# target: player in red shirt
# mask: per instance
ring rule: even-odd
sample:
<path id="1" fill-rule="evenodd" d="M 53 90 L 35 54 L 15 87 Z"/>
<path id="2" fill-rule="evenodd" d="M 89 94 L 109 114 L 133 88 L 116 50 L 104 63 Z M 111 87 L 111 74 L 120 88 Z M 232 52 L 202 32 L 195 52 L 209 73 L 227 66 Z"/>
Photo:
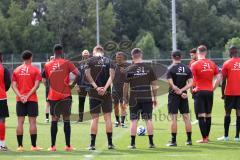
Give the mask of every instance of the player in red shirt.
<path id="1" fill-rule="evenodd" d="M 66 145 L 65 150 L 67 151 L 71 151 L 75 149 L 70 145 L 71 131 L 70 120 L 72 100 L 71 91 L 72 85 L 68 84 L 70 83 L 70 73 L 74 73 L 75 77 L 74 83 L 77 79 L 79 74 L 78 70 L 74 65 L 74 64 L 69 61 L 62 58 L 63 54 L 63 47 L 57 43 L 54 47 L 54 56 L 55 58 L 49 62 L 45 64 L 44 70 L 45 70 L 46 77 L 49 81 L 50 89 L 48 95 L 48 99 L 50 106 L 50 113 L 52 117 L 51 128 L 51 147 L 47 150 L 52 151 L 56 151 L 56 145 L 55 147 L 57 133 L 58 129 L 57 124 L 61 114 L 63 117 L 64 125 L 64 129 Z"/>
<path id="2" fill-rule="evenodd" d="M 232 45 L 229 49 L 229 53 L 231 58 L 224 63 L 222 69 L 223 82 L 222 87 L 222 94 L 224 99 L 225 105 L 225 109 L 224 128 L 225 132 L 223 137 L 218 138 L 217 140 L 221 140 L 228 141 L 229 139 L 228 135 L 229 131 L 229 128 L 231 120 L 231 113 L 232 109 L 236 109 L 237 116 L 236 121 L 236 132 L 235 141 L 239 141 L 240 121 L 240 85 L 239 81 L 240 77 L 240 59 L 238 56 L 238 51 L 236 47 Z"/>
<path id="3" fill-rule="evenodd" d="M 23 151 L 23 125 L 25 120 L 25 116 L 29 116 L 30 131 L 32 146 L 31 151 L 37 151 L 42 149 L 36 145 L 37 137 L 37 132 L 36 119 L 38 115 L 38 98 L 36 92 L 39 86 L 41 79 L 41 74 L 38 68 L 32 65 L 32 57 L 33 55 L 31 51 L 26 50 L 22 54 L 22 58 L 24 62 L 24 63 L 15 69 L 12 76 L 12 88 L 16 95 L 16 102 L 17 100 L 16 109 L 18 119 L 18 123 L 16 131 L 17 135 L 18 147 L 17 151 Z"/>
<path id="4" fill-rule="evenodd" d="M 7 151 L 8 149 L 6 145 L 5 144 L 5 139 L 6 131 L 5 120 L 8 116 L 9 118 L 9 114 L 7 102 L 7 97 L 6 90 L 7 92 L 10 87 L 11 83 L 10 73 L 7 69 L 3 67 L 2 63 L 3 59 L 2 57 L 2 53 L 0 51 L 0 151 Z"/>
<path id="5" fill-rule="evenodd" d="M 202 140 L 196 141 L 199 143 L 208 143 L 208 139 L 211 127 L 211 115 L 213 103 L 213 92 L 217 87 L 219 84 L 221 80 L 221 76 L 219 73 L 217 65 L 212 61 L 206 58 L 207 53 L 207 49 L 206 46 L 203 45 L 199 46 L 197 50 L 198 60 L 192 64 L 191 68 L 195 82 L 195 87 L 192 92 L 195 92 L 194 99 L 194 103 L 196 111 L 194 112 L 198 113 L 198 117 L 200 130 L 202 135 Z M 213 81 L 216 76 L 216 80 L 214 84 L 213 86 Z"/>

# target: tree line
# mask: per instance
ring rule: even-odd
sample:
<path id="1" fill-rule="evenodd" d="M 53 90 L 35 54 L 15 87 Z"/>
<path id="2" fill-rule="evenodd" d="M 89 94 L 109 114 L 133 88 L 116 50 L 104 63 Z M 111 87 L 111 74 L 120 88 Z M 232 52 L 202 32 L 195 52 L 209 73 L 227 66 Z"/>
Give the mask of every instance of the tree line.
<path id="1" fill-rule="evenodd" d="M 0 50 L 5 53 L 20 53 L 26 49 L 30 49 L 35 53 L 48 53 L 52 52 L 52 46 L 56 43 L 62 43 L 66 52 L 71 53 L 81 52 L 84 48 L 91 50 L 96 44 L 96 0 L 0 0 Z M 134 47 L 141 47 L 147 56 L 151 57 L 157 55 L 161 57 L 167 57 L 167 53 L 161 51 L 170 51 L 172 46 L 171 41 L 171 0 L 99 0 L 100 30 L 100 43 L 107 48 L 109 52 L 114 52 L 118 50 L 128 51 Z M 239 43 L 240 31 L 240 0 L 177 0 L 176 8 L 177 16 L 177 34 L 178 48 L 182 50 L 188 50 L 200 44 L 205 44 L 209 49 L 216 50 L 223 50 L 233 42 Z"/>

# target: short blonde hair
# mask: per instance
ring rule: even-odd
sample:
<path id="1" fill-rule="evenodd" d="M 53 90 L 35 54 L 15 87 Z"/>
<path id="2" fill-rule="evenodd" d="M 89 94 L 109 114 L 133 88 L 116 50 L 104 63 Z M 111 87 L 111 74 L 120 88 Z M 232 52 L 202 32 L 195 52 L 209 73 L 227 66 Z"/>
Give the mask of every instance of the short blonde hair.
<path id="1" fill-rule="evenodd" d="M 104 50 L 102 46 L 100 45 L 98 45 L 94 47 L 93 52 L 94 53 L 96 53 L 98 51 L 102 53 L 104 53 Z"/>

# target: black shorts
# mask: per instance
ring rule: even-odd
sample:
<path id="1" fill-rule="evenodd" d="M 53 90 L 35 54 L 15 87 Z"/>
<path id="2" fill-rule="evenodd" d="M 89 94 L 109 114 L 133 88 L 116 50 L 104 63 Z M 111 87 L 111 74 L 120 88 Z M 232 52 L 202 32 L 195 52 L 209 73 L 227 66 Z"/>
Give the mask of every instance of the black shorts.
<path id="1" fill-rule="evenodd" d="M 179 110 L 181 114 L 188 114 L 189 112 L 189 106 L 188 99 L 184 99 L 180 96 L 175 94 L 169 94 L 168 97 L 168 113 L 171 114 L 178 114 L 178 112 Z"/>
<path id="2" fill-rule="evenodd" d="M 90 100 L 89 99 L 90 107 L 90 113 L 93 114 L 100 114 L 101 112 L 104 113 L 111 113 L 112 111 L 112 95 L 109 93 L 108 93 L 103 96 L 98 95 L 97 93 L 98 92 L 94 90 L 90 90 L 89 94 Z"/>
<path id="3" fill-rule="evenodd" d="M 60 117 L 60 115 L 66 116 L 70 116 L 71 114 L 72 98 L 73 97 L 67 97 L 67 98 L 60 100 L 49 100 L 50 108 L 50 113 L 53 117 L 54 116 Z"/>
<path id="4" fill-rule="evenodd" d="M 225 96 L 224 102 L 225 104 L 225 109 L 227 110 L 232 109 L 236 109 L 240 110 L 240 96 Z"/>
<path id="5" fill-rule="evenodd" d="M 131 106 L 129 107 L 130 111 L 130 120 L 139 120 L 140 118 L 140 113 L 142 118 L 142 119 L 147 120 L 148 120 L 152 119 L 153 103 L 154 102 L 137 102 L 135 106 Z"/>
<path id="6" fill-rule="evenodd" d="M 0 100 L 0 118 L 4 118 L 9 117 L 9 110 L 8 109 L 7 100 Z"/>
<path id="7" fill-rule="evenodd" d="M 122 105 L 123 101 L 123 96 L 122 92 L 113 91 L 112 94 L 113 103 L 116 104 L 117 104 L 121 103 Z"/>
<path id="8" fill-rule="evenodd" d="M 195 93 L 194 98 L 194 104 L 195 112 L 198 114 L 204 113 L 209 114 L 212 112 L 213 102 L 213 92 L 209 91 L 199 91 Z"/>
<path id="9" fill-rule="evenodd" d="M 24 116 L 33 117 L 37 117 L 38 115 L 38 104 L 37 102 L 29 101 L 25 103 L 23 103 L 19 101 L 18 103 L 17 101 L 16 108 L 16 112 L 18 117 L 26 117 Z"/>

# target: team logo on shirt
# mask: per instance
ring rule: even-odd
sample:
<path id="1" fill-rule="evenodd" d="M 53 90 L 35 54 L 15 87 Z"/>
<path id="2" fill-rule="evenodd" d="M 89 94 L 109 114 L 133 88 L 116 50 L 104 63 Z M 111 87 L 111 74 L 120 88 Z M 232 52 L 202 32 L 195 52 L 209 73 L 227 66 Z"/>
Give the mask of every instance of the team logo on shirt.
<path id="1" fill-rule="evenodd" d="M 145 72 L 145 68 L 143 67 L 138 67 L 136 70 L 136 74 L 135 72 L 134 76 L 142 76 L 147 75 L 147 72 Z"/>
<path id="2" fill-rule="evenodd" d="M 240 70 L 240 62 L 235 62 L 233 66 L 233 69 L 231 70 Z"/>
<path id="3" fill-rule="evenodd" d="M 210 65 L 210 63 L 206 62 L 204 63 L 203 63 L 201 72 L 212 71 L 213 70 Z"/>
<path id="4" fill-rule="evenodd" d="M 22 67 L 19 75 L 30 75 L 29 72 L 29 68 L 27 66 L 23 66 L 25 67 Z"/>
<path id="5" fill-rule="evenodd" d="M 51 72 L 60 71 L 61 71 L 61 68 L 59 62 L 54 62 L 56 63 L 53 63 Z"/>
<path id="6" fill-rule="evenodd" d="M 104 64 L 108 62 L 105 62 L 103 57 L 101 57 L 98 61 L 96 65 L 94 66 L 99 67 L 106 67 L 106 64 Z"/>
<path id="7" fill-rule="evenodd" d="M 185 67 L 179 66 L 178 69 L 178 73 L 175 74 L 179 75 L 187 75 L 185 71 Z"/>

